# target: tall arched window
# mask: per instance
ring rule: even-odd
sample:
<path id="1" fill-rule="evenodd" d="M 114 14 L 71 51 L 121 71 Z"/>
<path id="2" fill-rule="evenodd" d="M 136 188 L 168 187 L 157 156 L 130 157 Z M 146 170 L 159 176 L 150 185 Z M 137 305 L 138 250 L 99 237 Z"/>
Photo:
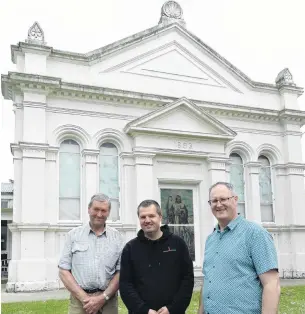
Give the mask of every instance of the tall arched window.
<path id="1" fill-rule="evenodd" d="M 118 158 L 118 148 L 113 144 L 108 142 L 102 144 L 100 150 L 100 173 L 99 177 L 100 187 L 100 192 L 108 195 L 111 199 L 111 206 L 110 220 L 116 221 L 120 219 L 119 216 L 119 181 Z"/>
<path id="2" fill-rule="evenodd" d="M 69 139 L 62 142 L 60 146 L 59 155 L 59 220 L 80 220 L 80 154 L 80 148 L 77 142 L 73 140 Z"/>
<path id="3" fill-rule="evenodd" d="M 268 158 L 262 155 L 260 156 L 259 156 L 258 160 L 261 166 L 260 168 L 259 177 L 260 196 L 260 200 L 261 218 L 262 222 L 273 222 L 274 220 L 273 209 L 273 200 L 272 187 L 271 168 L 270 163 Z"/>
<path id="4" fill-rule="evenodd" d="M 245 205 L 244 188 L 245 184 L 244 183 L 244 166 L 242 158 L 238 154 L 234 153 L 233 152 L 230 156 L 231 165 L 230 166 L 230 181 L 233 185 L 236 192 L 238 196 L 238 212 L 245 217 Z"/>

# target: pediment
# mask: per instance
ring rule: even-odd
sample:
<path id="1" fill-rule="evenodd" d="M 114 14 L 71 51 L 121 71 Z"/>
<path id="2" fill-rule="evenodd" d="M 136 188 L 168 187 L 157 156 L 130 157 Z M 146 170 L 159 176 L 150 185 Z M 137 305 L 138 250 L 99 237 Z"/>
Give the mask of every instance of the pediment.
<path id="1" fill-rule="evenodd" d="M 123 131 L 131 135 L 148 133 L 175 135 L 196 137 L 229 140 L 233 139 L 236 135 L 234 131 L 196 105 L 191 101 L 185 98 L 178 99 L 179 100 L 169 104 L 160 109 L 152 112 L 128 123 Z"/>
<path id="2" fill-rule="evenodd" d="M 120 73 L 138 76 L 145 78 L 156 78 L 162 81 L 163 80 L 181 82 L 192 84 L 215 87 L 223 89 L 228 89 L 236 92 L 240 92 L 237 86 L 230 82 L 219 73 L 215 71 L 207 64 L 201 60 L 185 47 L 175 40 L 130 58 L 120 63 L 111 66 L 100 71 L 99 74 L 114 73 Z"/>

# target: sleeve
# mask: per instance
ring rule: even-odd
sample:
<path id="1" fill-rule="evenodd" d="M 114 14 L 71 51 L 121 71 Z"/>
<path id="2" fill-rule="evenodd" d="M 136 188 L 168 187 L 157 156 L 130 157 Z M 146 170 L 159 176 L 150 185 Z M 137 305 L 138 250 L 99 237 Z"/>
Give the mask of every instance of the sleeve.
<path id="1" fill-rule="evenodd" d="M 121 263 L 120 276 L 119 283 L 120 295 L 124 303 L 130 312 L 137 314 L 147 314 L 150 308 L 144 302 L 140 297 L 134 286 L 132 275 L 134 273 L 133 268 L 130 257 L 130 245 L 126 244 L 123 250 L 121 258 Z"/>
<path id="2" fill-rule="evenodd" d="M 256 230 L 253 237 L 250 254 L 251 254 L 255 269 L 257 274 L 260 275 L 270 270 L 274 269 L 278 270 L 277 252 L 271 235 L 266 229 Z"/>
<path id="3" fill-rule="evenodd" d="M 119 257 L 116 264 L 116 271 L 120 271 L 121 261 L 122 249 L 123 251 L 124 243 L 123 238 L 121 234 L 119 232 L 119 236 L 118 240 L 119 244 L 118 243 L 119 249 Z"/>
<path id="4" fill-rule="evenodd" d="M 59 261 L 58 267 L 63 269 L 66 270 L 71 270 L 72 268 L 72 243 L 71 234 L 72 233 L 68 232 L 64 247 Z"/>
<path id="5" fill-rule="evenodd" d="M 185 313 L 188 306 L 189 306 L 192 296 L 194 285 L 194 276 L 193 263 L 190 256 L 188 248 L 184 240 L 180 238 L 181 244 L 180 243 L 181 251 L 181 268 L 182 270 L 180 287 L 171 304 L 167 305 L 167 307 L 170 313 Z"/>

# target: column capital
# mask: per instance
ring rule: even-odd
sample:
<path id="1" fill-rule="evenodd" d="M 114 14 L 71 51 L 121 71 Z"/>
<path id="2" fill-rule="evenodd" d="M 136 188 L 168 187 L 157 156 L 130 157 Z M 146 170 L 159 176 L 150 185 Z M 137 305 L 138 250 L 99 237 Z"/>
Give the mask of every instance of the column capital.
<path id="1" fill-rule="evenodd" d="M 249 174 L 259 174 L 261 166 L 261 163 L 260 162 L 256 162 L 250 161 L 252 162 L 247 162 L 245 165 L 245 167 L 249 170 Z"/>
<path id="2" fill-rule="evenodd" d="M 137 165 L 145 165 L 152 166 L 153 164 L 153 159 L 156 155 L 157 154 L 149 153 L 136 152 L 134 153 L 135 163 Z"/>
<path id="3" fill-rule="evenodd" d="M 224 171 L 228 170 L 226 168 L 227 165 L 230 161 L 230 159 L 225 157 L 216 157 L 212 156 L 207 158 L 208 164 L 208 170 L 219 170 Z"/>
<path id="4" fill-rule="evenodd" d="M 54 162 L 56 161 L 59 149 L 59 147 L 49 147 L 46 152 L 46 161 Z"/>
<path id="5" fill-rule="evenodd" d="M 98 157 L 100 152 L 99 150 L 89 149 L 86 149 L 82 150 L 82 156 L 84 157 L 86 165 L 87 164 L 97 164 L 98 160 Z"/>

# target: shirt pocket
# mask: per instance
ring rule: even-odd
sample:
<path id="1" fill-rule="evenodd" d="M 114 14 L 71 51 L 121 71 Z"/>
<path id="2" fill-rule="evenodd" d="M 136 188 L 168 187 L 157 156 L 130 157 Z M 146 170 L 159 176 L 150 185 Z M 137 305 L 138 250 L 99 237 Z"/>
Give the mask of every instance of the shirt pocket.
<path id="1" fill-rule="evenodd" d="M 84 264 L 88 263 L 89 255 L 88 257 L 88 252 L 89 244 L 85 242 L 74 242 L 72 246 L 72 262 L 75 264 Z"/>

